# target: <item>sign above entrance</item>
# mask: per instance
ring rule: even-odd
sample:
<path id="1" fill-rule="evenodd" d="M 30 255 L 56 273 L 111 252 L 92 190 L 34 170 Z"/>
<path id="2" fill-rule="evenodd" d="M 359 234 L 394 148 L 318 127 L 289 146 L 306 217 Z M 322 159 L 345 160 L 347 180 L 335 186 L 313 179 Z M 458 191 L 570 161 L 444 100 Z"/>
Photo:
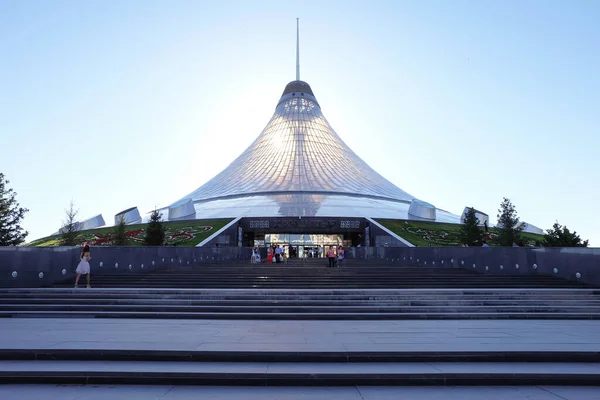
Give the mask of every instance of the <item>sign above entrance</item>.
<path id="1" fill-rule="evenodd" d="M 312 233 L 321 232 L 329 232 L 333 233 L 347 231 L 358 231 L 365 228 L 365 220 L 361 218 L 346 219 L 342 218 L 328 218 L 306 217 L 304 218 L 263 218 L 259 219 L 243 218 L 241 224 L 244 230 L 255 231 L 266 231 Z"/>

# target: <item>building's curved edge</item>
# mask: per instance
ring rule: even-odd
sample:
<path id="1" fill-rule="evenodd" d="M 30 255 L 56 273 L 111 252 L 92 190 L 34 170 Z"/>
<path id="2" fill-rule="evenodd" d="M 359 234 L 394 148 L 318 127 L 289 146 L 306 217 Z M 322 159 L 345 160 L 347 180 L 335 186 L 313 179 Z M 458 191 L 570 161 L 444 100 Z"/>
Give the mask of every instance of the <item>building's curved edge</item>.
<path id="1" fill-rule="evenodd" d="M 194 203 L 197 219 L 248 217 L 285 217 L 289 218 L 310 217 L 349 217 L 347 216 L 406 220 L 420 220 L 409 213 L 411 203 L 383 198 L 377 198 L 361 196 L 350 196 L 346 194 L 317 193 L 311 194 L 294 192 L 286 194 L 275 193 L 267 194 L 257 194 L 216 199 Z M 436 209 L 435 218 L 432 222 L 452 223 L 460 224 L 460 216 L 441 209 Z M 168 220 L 168 206 L 160 210 L 165 220 Z"/>
<path id="2" fill-rule="evenodd" d="M 219 200 L 225 200 L 258 196 L 306 195 L 309 196 L 313 195 L 332 196 L 341 196 L 390 201 L 400 203 L 409 204 L 414 200 L 404 200 L 382 196 L 378 196 L 363 194 L 342 192 L 320 191 L 267 191 L 263 192 L 244 193 L 214 197 L 205 199 L 191 200 L 195 204 L 209 202 Z M 186 198 L 183 198 L 172 204 L 176 204 Z M 170 207 L 164 207 L 160 209 L 166 209 Z"/>

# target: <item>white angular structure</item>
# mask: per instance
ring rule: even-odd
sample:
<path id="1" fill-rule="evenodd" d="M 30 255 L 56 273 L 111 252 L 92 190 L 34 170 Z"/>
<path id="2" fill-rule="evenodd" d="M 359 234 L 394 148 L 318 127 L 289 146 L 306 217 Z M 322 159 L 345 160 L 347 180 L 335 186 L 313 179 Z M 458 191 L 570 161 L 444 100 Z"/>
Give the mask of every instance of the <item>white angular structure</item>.
<path id="1" fill-rule="evenodd" d="M 74 231 L 79 231 L 93 229 L 101 227 L 105 225 L 105 222 L 101 214 L 100 214 L 85 220 L 74 222 L 73 227 Z M 58 231 L 54 233 L 54 235 L 63 233 L 66 231 L 66 227 L 61 227 Z"/>
<path id="2" fill-rule="evenodd" d="M 423 201 L 415 199 L 413 199 L 410 204 L 409 211 L 408 210 L 409 219 L 431 221 L 435 221 L 437 213 L 436 209 L 433 205 Z"/>
<path id="3" fill-rule="evenodd" d="M 100 214 L 86 220 L 80 222 L 78 231 L 79 230 L 84 230 L 93 229 L 101 227 L 105 225 L 105 221 L 103 218 L 102 214 Z"/>
<path id="4" fill-rule="evenodd" d="M 489 215 L 483 212 L 476 209 L 475 210 L 475 215 L 476 217 L 479 221 L 479 225 L 481 226 L 485 225 L 486 221 L 487 222 L 489 226 Z M 461 224 L 464 223 L 465 218 L 467 213 L 471 208 L 472 207 L 465 207 L 461 216 L 460 221 Z"/>
<path id="5" fill-rule="evenodd" d="M 128 209 L 127 209 L 118 213 L 114 216 L 114 224 L 117 225 L 120 223 L 121 218 L 124 218 L 126 225 L 134 224 L 138 224 L 142 222 L 141 216 L 137 207 L 133 207 Z"/>
<path id="6" fill-rule="evenodd" d="M 545 234 L 544 230 L 538 227 L 526 222 L 521 222 L 518 226 L 523 228 L 523 232 L 530 233 L 538 234 L 539 235 L 543 235 Z"/>
<path id="7" fill-rule="evenodd" d="M 170 206 L 168 210 L 168 220 L 171 221 L 191 219 L 195 219 L 196 213 L 192 200 L 188 198 L 180 200 L 181 201 Z"/>

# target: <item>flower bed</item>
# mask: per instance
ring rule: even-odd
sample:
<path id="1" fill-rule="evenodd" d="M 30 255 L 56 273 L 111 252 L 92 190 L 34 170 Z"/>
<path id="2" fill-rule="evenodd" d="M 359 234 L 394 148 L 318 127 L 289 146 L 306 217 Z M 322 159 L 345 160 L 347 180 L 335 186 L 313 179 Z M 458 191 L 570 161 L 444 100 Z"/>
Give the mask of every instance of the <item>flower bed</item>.
<path id="1" fill-rule="evenodd" d="M 219 219 L 215 220 L 198 220 L 175 222 L 164 222 L 166 232 L 165 239 L 165 245 L 170 246 L 174 245 L 181 246 L 195 246 L 231 221 L 230 219 Z M 80 245 L 86 243 L 92 246 L 112 246 L 115 236 L 114 227 L 89 230 L 80 232 L 77 237 L 77 241 Z M 127 225 L 125 232 L 128 239 L 128 246 L 143 246 L 146 224 Z M 28 245 L 32 246 L 58 246 L 60 242 L 60 236 L 56 235 L 36 240 Z"/>
<path id="2" fill-rule="evenodd" d="M 167 228 L 165 238 L 165 245 L 175 245 L 193 241 L 198 235 L 213 231 L 213 227 L 207 225 L 205 226 L 200 226 L 180 228 L 173 229 Z M 76 238 L 81 244 L 86 243 L 93 246 L 113 245 L 115 234 L 114 232 L 109 232 L 105 234 L 98 234 L 91 231 L 80 235 Z M 135 229 L 124 232 L 129 241 L 128 245 L 144 244 L 145 229 Z"/>
<path id="3" fill-rule="evenodd" d="M 429 246 L 433 247 L 444 246 L 459 246 L 461 241 L 460 238 L 460 224 L 454 224 L 430 222 L 399 220 L 381 219 L 377 219 L 378 222 L 398 235 L 416 246 L 425 247 Z M 537 235 L 529 233 L 522 233 L 521 238 L 525 246 L 534 246 L 543 239 L 543 235 Z M 487 240 L 490 245 L 495 245 L 494 241 L 497 236 L 495 228 L 489 228 L 485 235 Z"/>

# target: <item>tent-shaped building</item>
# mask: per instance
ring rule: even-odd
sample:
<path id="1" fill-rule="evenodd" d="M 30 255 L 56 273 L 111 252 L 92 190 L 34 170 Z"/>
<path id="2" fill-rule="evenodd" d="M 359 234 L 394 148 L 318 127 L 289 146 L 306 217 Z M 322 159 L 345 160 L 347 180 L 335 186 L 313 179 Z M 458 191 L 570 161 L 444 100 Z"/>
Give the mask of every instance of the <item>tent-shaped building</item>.
<path id="1" fill-rule="evenodd" d="M 427 220 L 459 223 L 460 217 L 438 209 L 427 203 L 419 200 L 391 183 L 374 170 L 347 146 L 327 121 L 311 88 L 306 82 L 295 80 L 286 86 L 270 121 L 254 142 L 224 170 L 205 184 L 171 205 L 169 215 L 175 207 L 193 204 L 198 218 L 246 217 L 362 217 Z"/>
<path id="2" fill-rule="evenodd" d="M 321 240 L 322 244 L 342 242 L 352 245 L 369 244 L 369 218 L 409 219 L 441 222 L 460 223 L 460 216 L 438 209 L 397 187 L 374 170 L 343 142 L 322 113 L 321 107 L 310 86 L 299 78 L 299 57 L 297 52 L 296 80 L 288 83 L 276 105 L 274 115 L 254 142 L 222 172 L 206 183 L 161 211 L 165 220 L 235 218 L 239 232 L 238 245 L 251 245 L 264 239 L 266 243 L 285 242 L 314 243 L 318 234 L 339 234 L 339 238 L 332 237 Z M 304 234 L 310 239 L 302 239 Z"/>

